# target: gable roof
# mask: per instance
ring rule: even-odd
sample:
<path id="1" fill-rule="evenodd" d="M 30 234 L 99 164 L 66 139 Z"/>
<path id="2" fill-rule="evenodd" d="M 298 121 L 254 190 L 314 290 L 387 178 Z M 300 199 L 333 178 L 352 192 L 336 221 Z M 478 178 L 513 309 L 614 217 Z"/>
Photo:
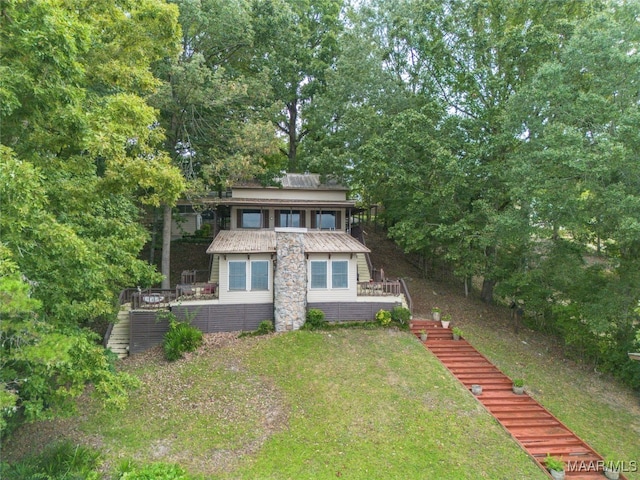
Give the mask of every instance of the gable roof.
<path id="1" fill-rule="evenodd" d="M 207 249 L 207 253 L 212 254 L 243 253 L 276 253 L 276 232 L 272 230 L 224 230 L 219 233 Z M 306 231 L 303 235 L 305 253 L 366 253 L 371 252 L 368 248 L 345 232 L 331 231 Z"/>

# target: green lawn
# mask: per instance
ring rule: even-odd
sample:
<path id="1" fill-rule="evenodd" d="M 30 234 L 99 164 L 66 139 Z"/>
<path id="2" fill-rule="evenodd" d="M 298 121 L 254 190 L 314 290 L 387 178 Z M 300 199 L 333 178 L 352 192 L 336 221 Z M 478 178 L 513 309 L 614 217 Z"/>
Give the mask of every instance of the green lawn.
<path id="1" fill-rule="evenodd" d="M 99 438 L 108 465 L 116 465 L 123 457 L 147 461 L 179 462 L 193 473 L 203 473 L 208 478 L 233 479 L 479 479 L 542 479 L 547 478 L 474 398 L 410 334 L 381 330 L 351 329 L 320 332 L 301 331 L 259 338 L 245 338 L 224 347 L 202 351 L 188 359 L 172 364 L 156 361 L 135 369 L 144 382 L 127 411 L 117 414 L 97 411 L 87 416 L 80 427 L 91 439 Z"/>

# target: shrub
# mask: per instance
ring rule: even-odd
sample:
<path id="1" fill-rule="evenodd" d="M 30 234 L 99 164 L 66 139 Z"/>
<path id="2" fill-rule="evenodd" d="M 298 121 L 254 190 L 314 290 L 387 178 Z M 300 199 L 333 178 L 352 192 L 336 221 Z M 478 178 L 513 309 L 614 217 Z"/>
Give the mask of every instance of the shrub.
<path id="1" fill-rule="evenodd" d="M 402 326 L 408 325 L 411 317 L 411 313 L 409 309 L 399 306 L 397 306 L 392 309 L 391 314 L 391 319 L 396 323 Z"/>
<path id="2" fill-rule="evenodd" d="M 271 333 L 275 331 L 274 323 L 270 320 L 265 320 L 261 322 L 260 323 L 256 331 L 257 336 L 258 335 L 265 335 Z"/>
<path id="3" fill-rule="evenodd" d="M 378 323 L 382 326 L 388 326 L 391 322 L 392 317 L 391 316 L 391 312 L 387 311 L 388 310 L 381 309 L 376 313 L 375 318 Z"/>
<path id="4" fill-rule="evenodd" d="M 306 316 L 306 321 L 303 327 L 305 329 L 312 330 L 323 329 L 326 325 L 325 315 L 323 311 L 318 309 L 309 309 Z"/>
<path id="5" fill-rule="evenodd" d="M 0 478 L 10 478 L 16 480 L 34 480 L 38 479 L 57 480 L 96 480 L 100 478 L 99 469 L 99 452 L 87 447 L 76 445 L 69 441 L 65 441 L 50 446 L 37 456 L 28 458 L 16 464 L 0 463 Z"/>
<path id="6" fill-rule="evenodd" d="M 176 464 L 156 463 L 149 464 L 137 467 L 129 463 L 125 464 L 121 464 L 116 476 L 117 480 L 190 480 L 195 478 L 187 473 L 183 468 Z"/>
<path id="7" fill-rule="evenodd" d="M 202 345 L 203 339 L 203 333 L 198 329 L 185 322 L 174 322 L 170 322 L 170 329 L 165 335 L 163 345 L 166 359 L 170 361 L 174 361 L 182 358 L 184 353 L 194 351 Z"/>

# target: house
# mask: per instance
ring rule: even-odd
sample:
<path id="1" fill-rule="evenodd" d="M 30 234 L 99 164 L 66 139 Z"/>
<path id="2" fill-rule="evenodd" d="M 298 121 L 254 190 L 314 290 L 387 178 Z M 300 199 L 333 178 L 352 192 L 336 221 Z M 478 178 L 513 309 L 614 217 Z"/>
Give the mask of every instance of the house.
<path id="1" fill-rule="evenodd" d="M 271 308 L 277 331 L 299 329 L 304 323 L 307 310 L 313 308 L 324 310 L 327 320 L 359 320 L 372 319 L 377 310 L 403 304 L 399 285 L 373 285 L 367 259 L 370 250 L 350 234 L 356 207 L 354 201 L 347 199 L 348 189 L 334 181 L 322 181 L 320 175 L 308 174 L 286 174 L 280 181 L 281 186 L 265 187 L 254 184 L 233 186 L 230 197 L 216 200 L 216 207 L 223 207 L 229 218 L 229 230 L 220 230 L 206 251 L 212 256 L 210 282 L 217 285 L 217 299 L 221 305 L 252 305 L 264 312 Z"/>
<path id="2" fill-rule="evenodd" d="M 121 355 L 142 351 L 161 342 L 169 324 L 158 311 L 169 310 L 179 319 L 188 318 L 191 323 L 205 332 L 242 331 L 255 330 L 262 320 L 273 320 L 277 331 L 297 330 L 304 324 L 308 309 L 321 309 L 329 321 L 373 320 L 379 309 L 391 310 L 396 306 L 411 306 L 404 282 L 374 278 L 369 253 L 355 220 L 358 210 L 353 200 L 348 199 L 348 189 L 334 181 L 312 174 L 286 174 L 280 180 L 280 185 L 266 187 L 251 183 L 234 186 L 224 195 L 202 199 L 203 211 L 209 212 L 214 237 L 206 250 L 211 258 L 207 282 L 197 282 L 195 273 L 184 275 L 182 283 L 172 290 L 128 290 L 121 303 L 130 302 L 130 310 L 122 310 L 117 330 L 118 346 L 107 337 L 104 343 L 114 350 L 121 348 Z"/>

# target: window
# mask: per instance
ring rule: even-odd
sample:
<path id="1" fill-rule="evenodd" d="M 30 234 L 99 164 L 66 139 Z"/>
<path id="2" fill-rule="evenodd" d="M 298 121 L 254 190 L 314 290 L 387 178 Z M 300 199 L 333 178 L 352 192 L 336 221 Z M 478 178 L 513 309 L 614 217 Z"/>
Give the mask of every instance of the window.
<path id="1" fill-rule="evenodd" d="M 332 230 L 341 229 L 341 211 L 317 211 L 312 211 L 311 220 L 311 228 L 326 230 Z"/>
<path id="2" fill-rule="evenodd" d="M 302 218 L 302 214 L 300 210 L 279 210 L 278 222 L 278 226 L 283 227 L 301 227 L 304 225 L 304 221 Z"/>
<path id="3" fill-rule="evenodd" d="M 241 220 L 239 227 L 242 228 L 253 228 L 257 229 L 262 227 L 262 214 L 261 210 L 243 209 L 245 210 L 241 210 L 240 220 Z"/>
<path id="4" fill-rule="evenodd" d="M 229 290 L 246 290 L 246 262 L 242 261 L 229 261 Z"/>
<path id="5" fill-rule="evenodd" d="M 327 289 L 327 261 L 310 261 L 311 269 L 311 289 Z"/>
<path id="6" fill-rule="evenodd" d="M 242 291 L 247 291 L 247 266 L 250 265 L 250 285 L 252 291 L 269 290 L 269 261 L 265 260 L 256 260 L 249 263 L 245 261 L 229 261 L 229 290 Z"/>
<path id="7" fill-rule="evenodd" d="M 269 261 L 251 261 L 251 290 L 268 290 L 269 274 Z"/>
<path id="8" fill-rule="evenodd" d="M 336 289 L 339 288 L 348 288 L 348 261 L 333 261 L 331 266 L 332 268 L 332 288 Z"/>

